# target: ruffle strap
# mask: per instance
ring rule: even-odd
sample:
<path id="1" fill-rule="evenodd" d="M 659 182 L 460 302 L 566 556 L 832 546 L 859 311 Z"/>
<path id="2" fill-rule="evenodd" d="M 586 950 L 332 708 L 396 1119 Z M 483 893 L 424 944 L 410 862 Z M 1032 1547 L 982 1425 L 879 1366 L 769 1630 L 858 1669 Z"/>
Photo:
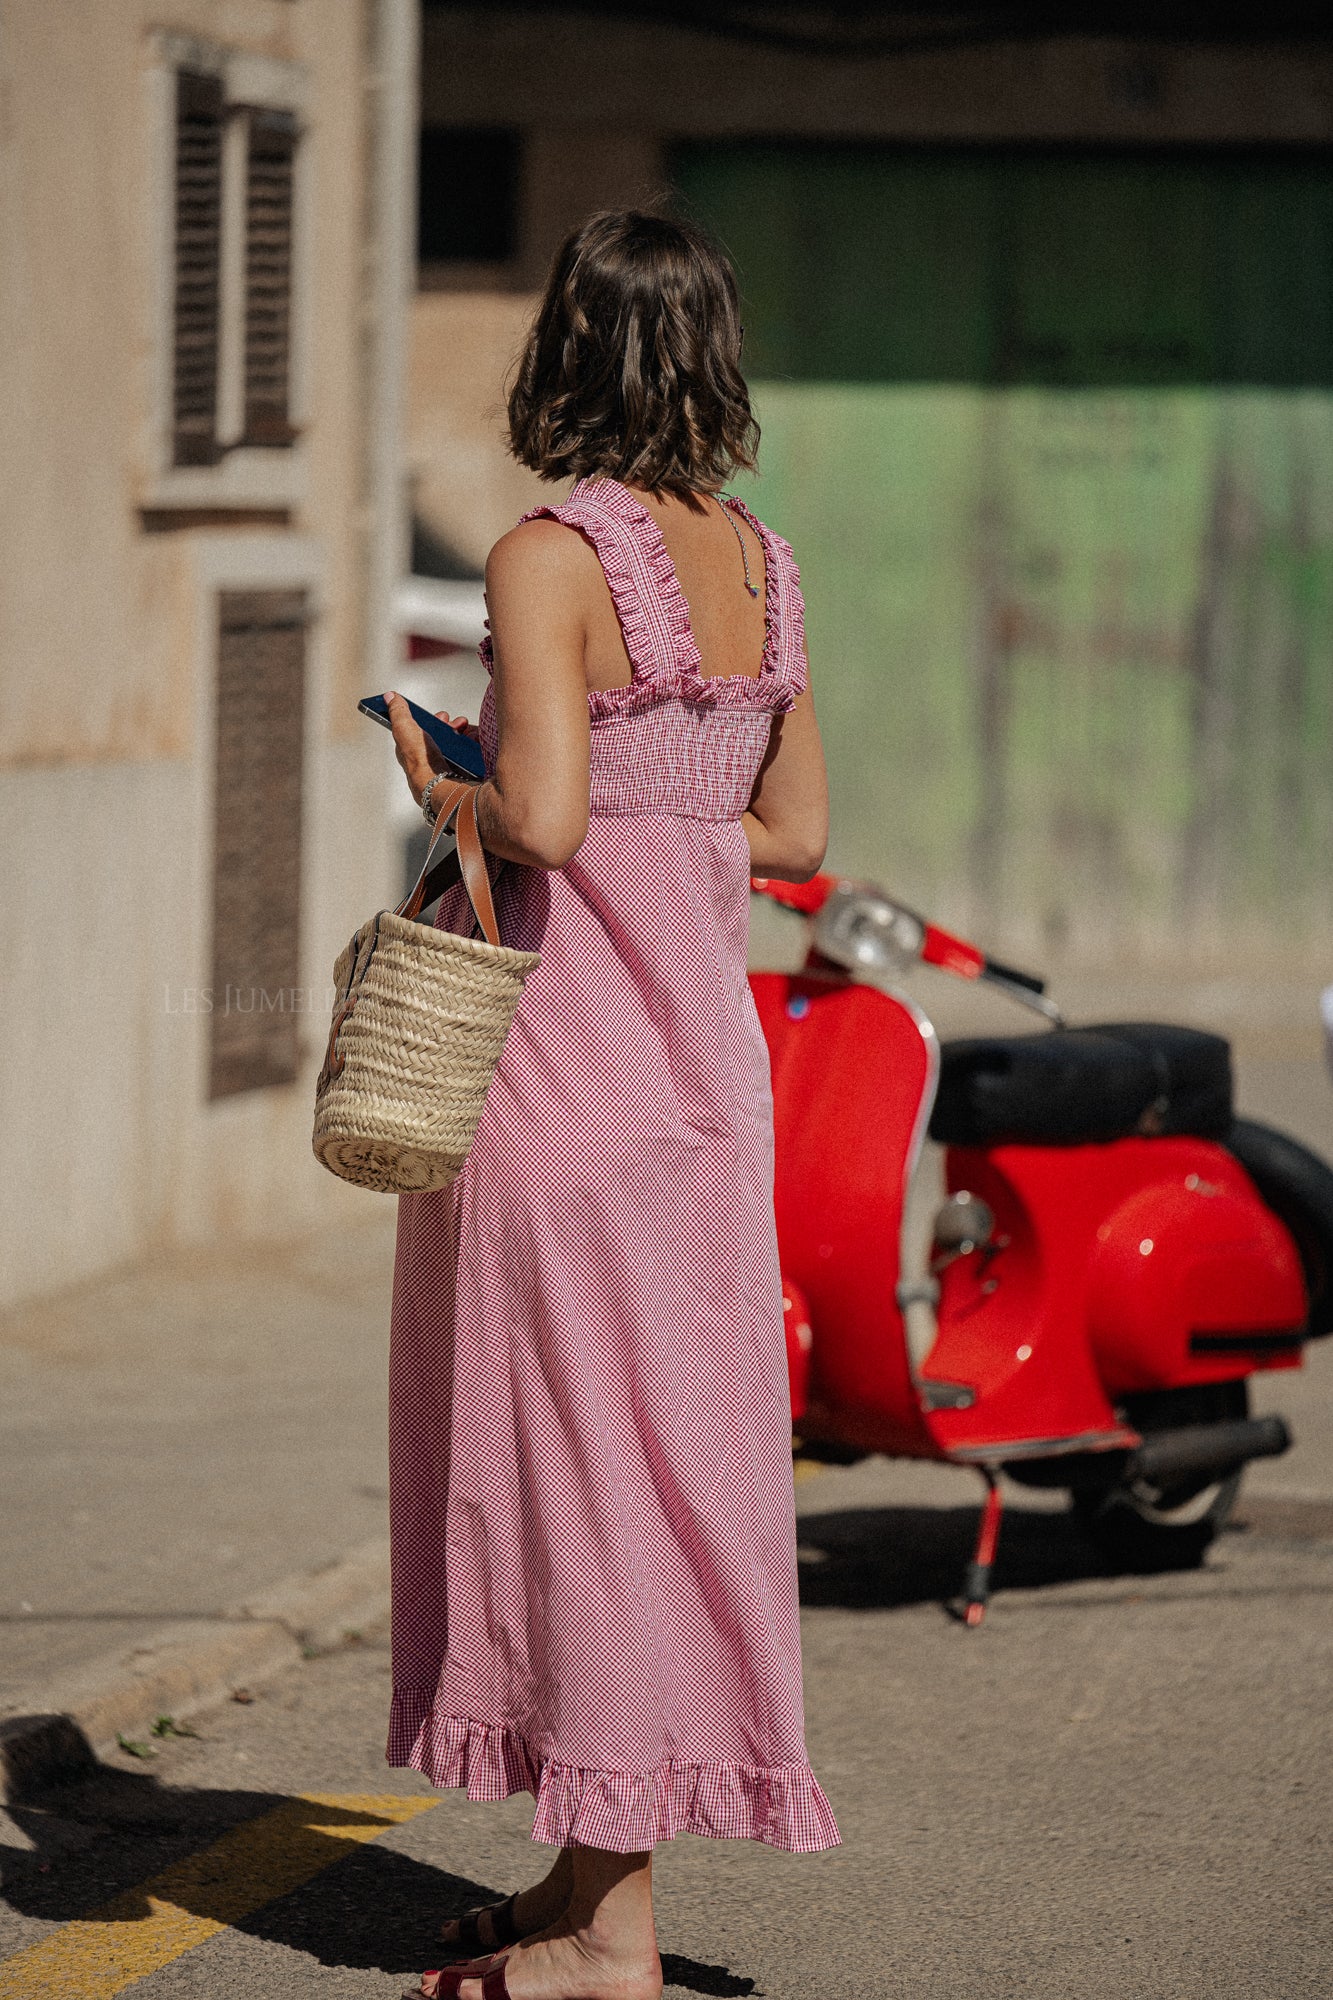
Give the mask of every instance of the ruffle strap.
<path id="1" fill-rule="evenodd" d="M 765 548 L 766 642 L 762 673 L 776 675 L 790 691 L 789 707 L 797 695 L 804 692 L 808 682 L 804 605 L 799 579 L 799 570 L 791 545 L 763 522 L 735 495 L 725 495 L 724 504 L 749 524 Z"/>
<path id="2" fill-rule="evenodd" d="M 663 683 L 673 683 L 678 674 L 698 670 L 699 656 L 690 628 L 688 610 L 666 546 L 646 510 L 617 482 L 604 481 L 592 486 L 581 481 L 564 505 L 538 507 L 523 519 L 553 518 L 584 533 L 593 544 L 610 590 L 635 678 L 629 687 L 595 692 L 591 700 L 606 703 L 607 713 L 629 713 L 662 697 Z M 626 701 L 623 697 L 641 697 L 646 688 L 649 698 Z"/>
<path id="3" fill-rule="evenodd" d="M 533 1840 L 560 1846 L 582 1844 L 624 1853 L 645 1851 L 683 1831 L 706 1837 L 751 1839 L 791 1852 L 813 1852 L 840 1844 L 830 1805 L 806 1762 L 759 1768 L 731 1761 L 684 1763 L 669 1761 L 646 1773 L 572 1767 L 538 1755 L 512 1728 L 437 1713 L 430 1690 L 396 1691 L 390 1722 L 389 1763 L 419 1770 L 438 1788 L 462 1788 L 472 1801 L 495 1802 L 525 1790 L 536 1798 Z"/>
<path id="4" fill-rule="evenodd" d="M 629 685 L 589 692 L 589 712 L 593 724 L 642 713 L 673 697 L 704 709 L 787 711 L 805 685 L 803 607 L 791 548 L 730 495 L 724 503 L 750 523 L 765 547 L 765 640 L 759 675 L 704 676 L 686 601 L 662 534 L 652 516 L 622 483 L 608 478 L 578 483 L 566 503 L 538 505 L 522 519 L 553 518 L 584 533 L 594 546 L 612 596 L 633 673 Z M 488 673 L 494 668 L 489 635 L 479 650 Z"/>

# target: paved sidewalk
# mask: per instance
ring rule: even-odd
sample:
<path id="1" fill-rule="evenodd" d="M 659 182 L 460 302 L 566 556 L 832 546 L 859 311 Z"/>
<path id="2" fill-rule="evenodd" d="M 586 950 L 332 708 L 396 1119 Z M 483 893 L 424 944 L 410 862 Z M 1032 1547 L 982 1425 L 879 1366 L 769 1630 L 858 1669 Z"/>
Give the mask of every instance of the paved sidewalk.
<path id="1" fill-rule="evenodd" d="M 0 1713 L 116 1651 L 126 1658 L 164 1627 L 199 1627 L 386 1534 L 386 1363 L 395 1203 L 367 1195 L 354 1226 L 283 1246 L 182 1258 L 86 1286 L 0 1320 L 0 1504 L 10 1528 L 0 1555 Z M 1251 1467 L 1245 1493 L 1266 1506 L 1333 1501 L 1333 1341 L 1312 1348 L 1306 1372 L 1257 1377 L 1254 1405 L 1290 1416 L 1298 1442 L 1288 1457 Z M 1316 1037 L 1302 1017 L 1297 1035 L 1240 1048 L 1240 1100 L 1247 1111 L 1282 1125 L 1333 1157 L 1333 1087 L 1315 1055 Z M 977 1482 L 952 1468 L 882 1464 L 874 1474 L 879 1503 L 970 1508 Z"/>
<path id="2" fill-rule="evenodd" d="M 92 1284 L 0 1320 L 0 1509 L 10 1526 L 0 1557 L 0 1709 L 112 1649 L 131 1649 L 162 1626 L 205 1620 L 387 1532 L 386 1383 L 394 1203 L 366 1195 L 363 1224 L 284 1246 L 188 1257 Z"/>

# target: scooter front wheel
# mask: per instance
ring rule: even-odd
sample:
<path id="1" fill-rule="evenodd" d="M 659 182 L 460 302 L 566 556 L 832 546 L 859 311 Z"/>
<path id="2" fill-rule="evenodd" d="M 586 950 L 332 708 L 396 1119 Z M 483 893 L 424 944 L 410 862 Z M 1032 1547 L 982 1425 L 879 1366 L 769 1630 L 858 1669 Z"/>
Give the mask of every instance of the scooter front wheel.
<path id="1" fill-rule="evenodd" d="M 1220 1479 L 1189 1478 L 1165 1486 L 1127 1475 L 1113 1485 L 1077 1488 L 1072 1495 L 1073 1510 L 1084 1532 L 1115 1568 L 1139 1573 L 1196 1567 L 1233 1512 L 1244 1471 L 1239 1468 Z M 1123 1418 L 1143 1435 L 1186 1426 L 1234 1421 L 1248 1416 L 1248 1384 L 1242 1381 L 1153 1392 L 1124 1399 Z"/>

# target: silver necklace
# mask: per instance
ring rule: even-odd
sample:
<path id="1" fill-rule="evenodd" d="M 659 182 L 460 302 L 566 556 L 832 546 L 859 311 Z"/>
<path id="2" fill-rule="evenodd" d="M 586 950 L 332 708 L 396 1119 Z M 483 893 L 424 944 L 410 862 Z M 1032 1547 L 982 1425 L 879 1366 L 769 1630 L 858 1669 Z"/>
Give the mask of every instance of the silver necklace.
<path id="1" fill-rule="evenodd" d="M 748 562 L 748 554 L 744 538 L 735 517 L 720 496 L 714 495 L 736 537 L 742 556 L 745 584 L 747 590 L 752 598 L 757 598 L 759 594 L 758 588 L 752 583 Z"/>

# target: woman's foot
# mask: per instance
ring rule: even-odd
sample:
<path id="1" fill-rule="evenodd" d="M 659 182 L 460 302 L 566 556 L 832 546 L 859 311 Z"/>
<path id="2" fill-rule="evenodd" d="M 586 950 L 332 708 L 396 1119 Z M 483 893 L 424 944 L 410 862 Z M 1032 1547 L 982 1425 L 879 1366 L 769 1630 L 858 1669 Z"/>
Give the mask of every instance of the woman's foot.
<path id="1" fill-rule="evenodd" d="M 572 1886 L 568 1909 L 553 1925 L 484 1967 L 456 1968 L 456 2000 L 486 2000 L 482 1980 L 499 1965 L 509 2000 L 661 2000 L 663 1981 L 653 1922 L 651 1852 L 624 1855 L 577 1845 L 572 1851 Z"/>
<path id="2" fill-rule="evenodd" d="M 446 1945 L 471 1957 L 485 1957 L 554 1926 L 564 1916 L 574 1886 L 571 1850 L 564 1849 L 544 1879 L 503 1903 L 485 1906 L 446 1923 L 440 1932 Z M 502 1913 L 498 1927 L 495 1919 L 496 1912 Z"/>
<path id="3" fill-rule="evenodd" d="M 663 1982 L 653 1920 L 651 1851 L 623 1854 L 579 1845 L 567 1851 L 571 1868 L 568 1909 L 545 1930 L 481 1965 L 472 1962 L 424 1977 L 418 1993 L 428 2000 L 488 2000 L 482 1985 L 489 1980 L 493 1996 L 500 1977 L 510 2000 L 661 2000 Z M 559 1876 L 559 1862 L 543 1886 L 549 1888 Z"/>
<path id="4" fill-rule="evenodd" d="M 502 1955 L 507 1988 L 512 2000 L 661 2000 L 664 1982 L 656 1948 L 600 1933 L 596 1923 L 580 1930 L 564 1920 L 540 1937 L 532 1938 Z M 457 1986 L 458 2000 L 483 2000 L 482 1979 L 491 1967 L 481 1967 Z"/>

